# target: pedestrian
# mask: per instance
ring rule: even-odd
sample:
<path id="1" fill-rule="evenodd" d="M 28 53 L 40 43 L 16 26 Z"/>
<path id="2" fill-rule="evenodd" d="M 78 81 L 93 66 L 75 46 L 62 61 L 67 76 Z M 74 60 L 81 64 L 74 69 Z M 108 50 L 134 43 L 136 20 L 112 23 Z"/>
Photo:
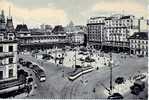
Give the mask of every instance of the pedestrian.
<path id="1" fill-rule="evenodd" d="M 94 89 L 93 87 L 93 93 L 97 92 L 96 91 L 95 87 Z"/>

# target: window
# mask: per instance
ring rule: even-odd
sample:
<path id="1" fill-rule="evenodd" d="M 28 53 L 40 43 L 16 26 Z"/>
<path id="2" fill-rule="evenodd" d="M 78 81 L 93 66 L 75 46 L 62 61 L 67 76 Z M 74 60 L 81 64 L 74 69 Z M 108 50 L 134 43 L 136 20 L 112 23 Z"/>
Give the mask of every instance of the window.
<path id="1" fill-rule="evenodd" d="M 2 65 L 3 64 L 1 59 L 0 61 L 0 65 Z"/>
<path id="2" fill-rule="evenodd" d="M 9 46 L 9 52 L 13 52 L 13 46 Z"/>
<path id="3" fill-rule="evenodd" d="M 3 78 L 3 71 L 0 71 L 0 80 L 4 79 Z"/>
<path id="4" fill-rule="evenodd" d="M 9 69 L 9 78 L 13 77 L 13 69 Z"/>
<path id="5" fill-rule="evenodd" d="M 0 52 L 3 52 L 3 48 L 4 47 L 0 46 Z"/>
<path id="6" fill-rule="evenodd" d="M 13 58 L 9 58 L 9 64 L 12 64 L 13 62 Z"/>

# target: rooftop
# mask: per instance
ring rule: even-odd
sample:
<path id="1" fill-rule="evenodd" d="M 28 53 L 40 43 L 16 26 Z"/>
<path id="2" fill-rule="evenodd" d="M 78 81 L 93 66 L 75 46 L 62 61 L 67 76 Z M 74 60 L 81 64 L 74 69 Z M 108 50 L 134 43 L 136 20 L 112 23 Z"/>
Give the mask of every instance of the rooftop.
<path id="1" fill-rule="evenodd" d="M 29 31 L 26 24 L 21 24 L 17 25 L 17 26 L 15 30 L 18 31 Z"/>
<path id="2" fill-rule="evenodd" d="M 132 36 L 131 35 L 129 39 L 137 39 L 144 40 L 148 40 L 148 32 L 135 32 Z"/>

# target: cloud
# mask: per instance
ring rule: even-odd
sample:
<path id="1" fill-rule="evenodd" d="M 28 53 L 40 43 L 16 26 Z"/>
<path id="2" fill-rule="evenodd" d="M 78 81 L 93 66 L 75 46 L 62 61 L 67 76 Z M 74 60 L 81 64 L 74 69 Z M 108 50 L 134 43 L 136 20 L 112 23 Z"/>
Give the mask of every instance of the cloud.
<path id="1" fill-rule="evenodd" d="M 146 6 L 139 3 L 140 2 L 134 2 L 136 1 L 131 2 L 130 0 L 129 1 L 125 1 L 119 0 L 120 1 L 110 2 L 112 1 L 108 2 L 102 2 L 104 1 L 96 3 L 92 8 L 92 11 L 97 12 L 101 12 L 99 11 L 104 12 L 120 12 L 124 11 L 125 13 L 134 14 L 138 16 L 146 16 L 147 18 L 147 8 Z"/>
<path id="2" fill-rule="evenodd" d="M 67 18 L 65 13 L 64 10 L 60 9 L 57 9 L 51 6 L 50 6 L 46 8 L 35 8 L 33 9 L 32 7 L 32 9 L 20 7 L 17 6 L 12 3 L 5 0 L 0 0 L 0 5 L 1 9 L 5 9 L 4 10 L 8 16 L 8 10 L 9 6 L 11 6 L 11 10 L 12 14 L 11 14 L 15 20 L 17 22 L 21 21 L 21 20 L 28 23 L 29 24 L 35 26 L 33 25 L 37 26 L 34 24 L 42 24 L 42 23 L 55 25 L 56 24 L 62 24 L 67 22 Z M 49 3 L 48 5 L 50 5 Z"/>

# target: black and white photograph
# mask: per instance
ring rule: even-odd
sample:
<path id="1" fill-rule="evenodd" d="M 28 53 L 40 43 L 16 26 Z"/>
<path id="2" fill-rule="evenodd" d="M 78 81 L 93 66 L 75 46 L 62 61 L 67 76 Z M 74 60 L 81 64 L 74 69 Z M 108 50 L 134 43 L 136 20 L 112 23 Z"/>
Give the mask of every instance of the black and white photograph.
<path id="1" fill-rule="evenodd" d="M 109 100 L 113 99 L 130 100 L 148 100 L 148 50 L 149 14 L 149 4 L 148 0 L 0 0 L 0 99 L 88 99 Z"/>

